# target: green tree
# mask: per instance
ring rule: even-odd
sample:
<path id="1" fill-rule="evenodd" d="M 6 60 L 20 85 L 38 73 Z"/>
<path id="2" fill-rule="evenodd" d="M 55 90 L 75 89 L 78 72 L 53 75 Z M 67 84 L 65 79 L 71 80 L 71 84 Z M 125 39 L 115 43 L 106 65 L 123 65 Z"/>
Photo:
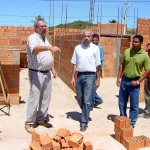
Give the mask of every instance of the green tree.
<path id="1" fill-rule="evenodd" d="M 110 22 L 108 23 L 117 23 L 117 21 L 113 19 L 108 21 Z"/>

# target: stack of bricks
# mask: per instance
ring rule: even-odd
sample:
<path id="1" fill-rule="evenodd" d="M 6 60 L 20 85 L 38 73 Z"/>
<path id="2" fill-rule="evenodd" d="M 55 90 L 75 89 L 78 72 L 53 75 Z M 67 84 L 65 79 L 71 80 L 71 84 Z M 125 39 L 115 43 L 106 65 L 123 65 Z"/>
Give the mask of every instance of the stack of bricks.
<path id="1" fill-rule="evenodd" d="M 84 142 L 83 140 L 84 136 L 81 134 L 76 132 L 72 133 L 68 130 L 64 128 L 60 128 L 57 132 L 53 137 L 51 137 L 47 134 L 39 135 L 41 134 L 35 133 L 37 132 L 32 133 L 32 140 L 30 146 L 30 150 L 93 150 L 93 147 L 90 141 Z"/>
<path id="2" fill-rule="evenodd" d="M 146 138 L 148 137 L 141 135 L 143 136 L 133 136 L 133 127 L 129 124 L 131 124 L 131 120 L 127 117 L 123 116 L 116 116 L 115 118 L 114 125 L 115 139 L 119 142 L 124 145 L 124 147 L 128 150 L 139 150 L 139 148 L 148 147 L 150 147 L 150 138 Z"/>

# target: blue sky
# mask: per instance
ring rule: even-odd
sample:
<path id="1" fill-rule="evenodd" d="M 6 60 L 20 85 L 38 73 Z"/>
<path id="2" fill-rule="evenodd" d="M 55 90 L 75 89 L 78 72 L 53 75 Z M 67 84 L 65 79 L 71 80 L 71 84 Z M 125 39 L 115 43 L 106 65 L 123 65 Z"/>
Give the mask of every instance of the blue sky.
<path id="1" fill-rule="evenodd" d="M 89 21 L 90 0 L 36 0 L 3 0 L 1 1 L 0 12 L 0 25 L 13 26 L 33 26 L 33 24 L 30 20 L 34 20 L 36 16 L 40 15 L 46 20 L 47 24 L 51 26 L 60 24 L 65 22 L 66 20 L 66 9 L 67 11 L 67 23 L 73 22 L 78 20 Z M 114 19 L 120 22 L 124 23 L 124 21 L 123 17 L 120 17 L 125 15 L 125 10 L 128 10 L 127 15 L 126 22 L 128 27 L 136 27 L 136 23 L 137 17 L 142 18 L 150 18 L 149 11 L 150 1 L 148 0 L 132 0 L 128 1 L 128 9 L 125 9 L 127 5 L 125 5 L 126 0 L 95 0 L 94 9 L 94 13 L 93 11 L 94 17 L 94 23 L 100 22 L 101 20 L 101 23 L 108 23 L 110 19 L 111 20 Z M 98 11 L 98 6 L 99 8 L 99 14 Z M 63 8 L 62 6 L 63 3 Z"/>

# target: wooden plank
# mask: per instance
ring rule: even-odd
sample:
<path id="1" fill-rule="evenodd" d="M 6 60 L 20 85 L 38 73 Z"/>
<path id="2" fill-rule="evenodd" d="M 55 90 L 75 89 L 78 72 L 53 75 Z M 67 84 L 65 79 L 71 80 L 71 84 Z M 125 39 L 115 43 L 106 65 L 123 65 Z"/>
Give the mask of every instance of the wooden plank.
<path id="1" fill-rule="evenodd" d="M 1 61 L 0 64 L 0 84 L 2 91 L 2 95 L 0 95 L 0 104 L 5 106 L 1 108 L 0 109 L 3 113 L 5 111 L 1 110 L 5 107 L 7 107 L 8 111 L 8 115 L 10 115 L 10 104 L 9 91 L 4 77 L 1 65 Z"/>

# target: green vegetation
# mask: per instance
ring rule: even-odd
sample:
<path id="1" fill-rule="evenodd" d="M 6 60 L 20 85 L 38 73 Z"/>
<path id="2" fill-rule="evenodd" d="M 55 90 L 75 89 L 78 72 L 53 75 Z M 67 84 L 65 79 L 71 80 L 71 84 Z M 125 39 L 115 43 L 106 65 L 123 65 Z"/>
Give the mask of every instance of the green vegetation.
<path id="1" fill-rule="evenodd" d="M 108 23 L 117 23 L 117 21 L 113 19 L 108 21 L 110 22 Z"/>
<path id="2" fill-rule="evenodd" d="M 83 29 L 87 26 L 96 26 L 96 24 L 89 23 L 88 21 L 82 21 L 78 20 L 80 21 L 75 21 L 71 23 L 65 24 L 61 24 L 54 27 L 57 28 L 66 28 L 79 29 Z"/>

